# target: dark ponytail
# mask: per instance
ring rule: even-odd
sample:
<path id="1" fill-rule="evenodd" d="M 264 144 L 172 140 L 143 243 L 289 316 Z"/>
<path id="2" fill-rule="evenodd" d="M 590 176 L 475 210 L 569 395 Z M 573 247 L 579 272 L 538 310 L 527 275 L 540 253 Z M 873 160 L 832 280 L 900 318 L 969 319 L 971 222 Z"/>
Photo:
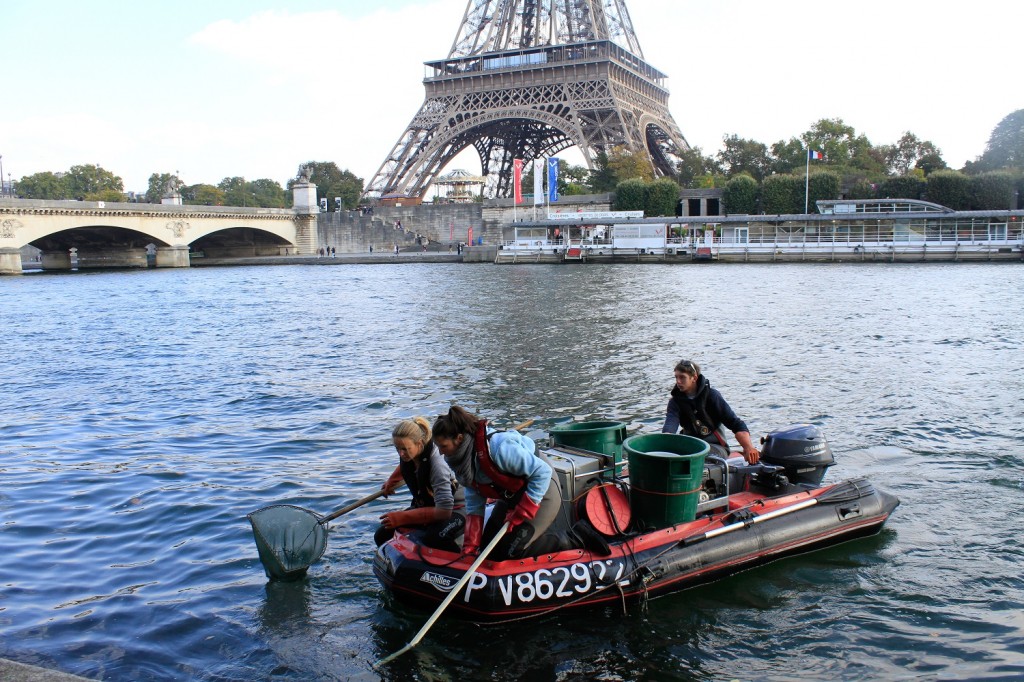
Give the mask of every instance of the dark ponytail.
<path id="1" fill-rule="evenodd" d="M 446 415 L 439 415 L 433 425 L 433 437 L 438 438 L 454 439 L 460 434 L 475 435 L 479 418 L 458 405 L 452 405 Z"/>

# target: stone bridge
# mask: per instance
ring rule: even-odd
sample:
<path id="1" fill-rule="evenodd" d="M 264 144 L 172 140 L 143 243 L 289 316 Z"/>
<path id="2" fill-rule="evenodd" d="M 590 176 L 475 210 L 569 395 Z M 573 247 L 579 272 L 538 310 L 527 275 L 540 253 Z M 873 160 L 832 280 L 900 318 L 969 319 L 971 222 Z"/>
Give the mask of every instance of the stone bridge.
<path id="1" fill-rule="evenodd" d="M 297 208 L 288 209 L 97 202 L 0 199 L 0 275 L 21 273 L 23 246 L 39 248 L 42 269 L 49 270 L 113 267 L 189 267 L 191 257 L 235 257 L 277 255 L 311 255 L 315 252 L 318 213 L 313 186 L 312 201 L 296 201 Z"/>

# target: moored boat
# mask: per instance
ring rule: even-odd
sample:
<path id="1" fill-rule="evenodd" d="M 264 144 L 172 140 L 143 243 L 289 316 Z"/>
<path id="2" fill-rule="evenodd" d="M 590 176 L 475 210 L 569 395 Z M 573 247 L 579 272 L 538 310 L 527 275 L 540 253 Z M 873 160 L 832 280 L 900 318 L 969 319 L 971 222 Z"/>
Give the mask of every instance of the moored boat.
<path id="1" fill-rule="evenodd" d="M 772 561 L 877 533 L 900 501 L 861 477 L 823 486 L 824 471 L 834 463 L 828 444 L 815 426 L 798 425 L 765 436 L 762 462 L 749 466 L 737 455 L 724 458 L 709 456 L 704 442 L 684 436 L 650 434 L 626 439 L 623 448 L 628 452 L 630 476 L 625 475 L 621 454 L 586 450 L 559 442 L 541 451 L 555 469 L 562 490 L 564 511 L 581 546 L 549 554 L 505 561 L 484 561 L 448 610 L 475 621 L 500 621 L 607 603 L 629 603 L 685 589 Z M 373 569 L 381 584 L 401 600 L 429 608 L 437 607 L 464 575 L 474 558 L 421 545 L 414 534 L 398 532 L 392 540 L 378 547 Z"/>

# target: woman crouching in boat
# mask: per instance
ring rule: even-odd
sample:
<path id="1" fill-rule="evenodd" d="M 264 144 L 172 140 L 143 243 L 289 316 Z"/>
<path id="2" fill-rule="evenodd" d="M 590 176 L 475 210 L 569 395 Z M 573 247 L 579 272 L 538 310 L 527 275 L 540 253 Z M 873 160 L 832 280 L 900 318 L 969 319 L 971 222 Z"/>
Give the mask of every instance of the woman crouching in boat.
<path id="1" fill-rule="evenodd" d="M 561 506 L 560 488 L 550 465 L 536 454 L 536 447 L 531 439 L 515 431 L 498 432 L 488 429 L 486 421 L 457 406 L 452 406 L 447 414 L 439 416 L 433 425 L 434 439 L 459 482 L 466 490 L 466 524 L 463 548 L 463 554 L 477 554 L 481 546 L 492 539 L 506 520 L 510 523 L 509 532 L 496 546 L 490 557 L 495 560 L 528 556 L 558 550 L 563 544 L 558 534 L 546 533 L 555 521 Z M 485 533 L 483 519 L 487 498 L 496 500 Z"/>
<path id="2" fill-rule="evenodd" d="M 391 495 L 404 480 L 412 494 L 412 504 L 407 510 L 384 513 L 380 518 L 381 525 L 373 536 L 378 547 L 393 537 L 396 528 L 417 528 L 416 534 L 424 545 L 459 553 L 458 537 L 462 535 L 465 524 L 465 503 L 464 494 L 447 463 L 434 444 L 429 423 L 423 416 L 400 421 L 393 429 L 392 440 L 400 458 L 399 464 L 382 487 L 385 496 Z"/>

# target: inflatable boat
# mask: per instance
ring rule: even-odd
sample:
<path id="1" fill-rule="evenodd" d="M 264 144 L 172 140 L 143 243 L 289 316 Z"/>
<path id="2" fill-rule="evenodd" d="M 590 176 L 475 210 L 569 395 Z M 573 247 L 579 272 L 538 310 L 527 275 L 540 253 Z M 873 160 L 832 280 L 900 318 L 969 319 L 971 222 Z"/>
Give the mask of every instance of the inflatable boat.
<path id="1" fill-rule="evenodd" d="M 811 425 L 796 425 L 764 436 L 761 462 L 748 466 L 740 455 L 712 457 L 704 441 L 680 435 L 650 434 L 624 438 L 625 426 L 616 422 L 584 422 L 571 433 L 552 432 L 555 443 L 539 450 L 553 466 L 562 492 L 562 517 L 579 546 L 553 553 L 506 561 L 484 561 L 447 609 L 474 621 L 497 622 L 604 604 L 629 604 L 692 587 L 792 555 L 807 552 L 877 533 L 900 502 L 862 477 L 822 485 L 825 472 L 835 461 L 820 429 Z M 376 551 L 373 567 L 380 584 L 402 601 L 427 608 L 435 608 L 461 580 L 475 558 L 421 545 L 413 532 L 399 532 Z"/>

